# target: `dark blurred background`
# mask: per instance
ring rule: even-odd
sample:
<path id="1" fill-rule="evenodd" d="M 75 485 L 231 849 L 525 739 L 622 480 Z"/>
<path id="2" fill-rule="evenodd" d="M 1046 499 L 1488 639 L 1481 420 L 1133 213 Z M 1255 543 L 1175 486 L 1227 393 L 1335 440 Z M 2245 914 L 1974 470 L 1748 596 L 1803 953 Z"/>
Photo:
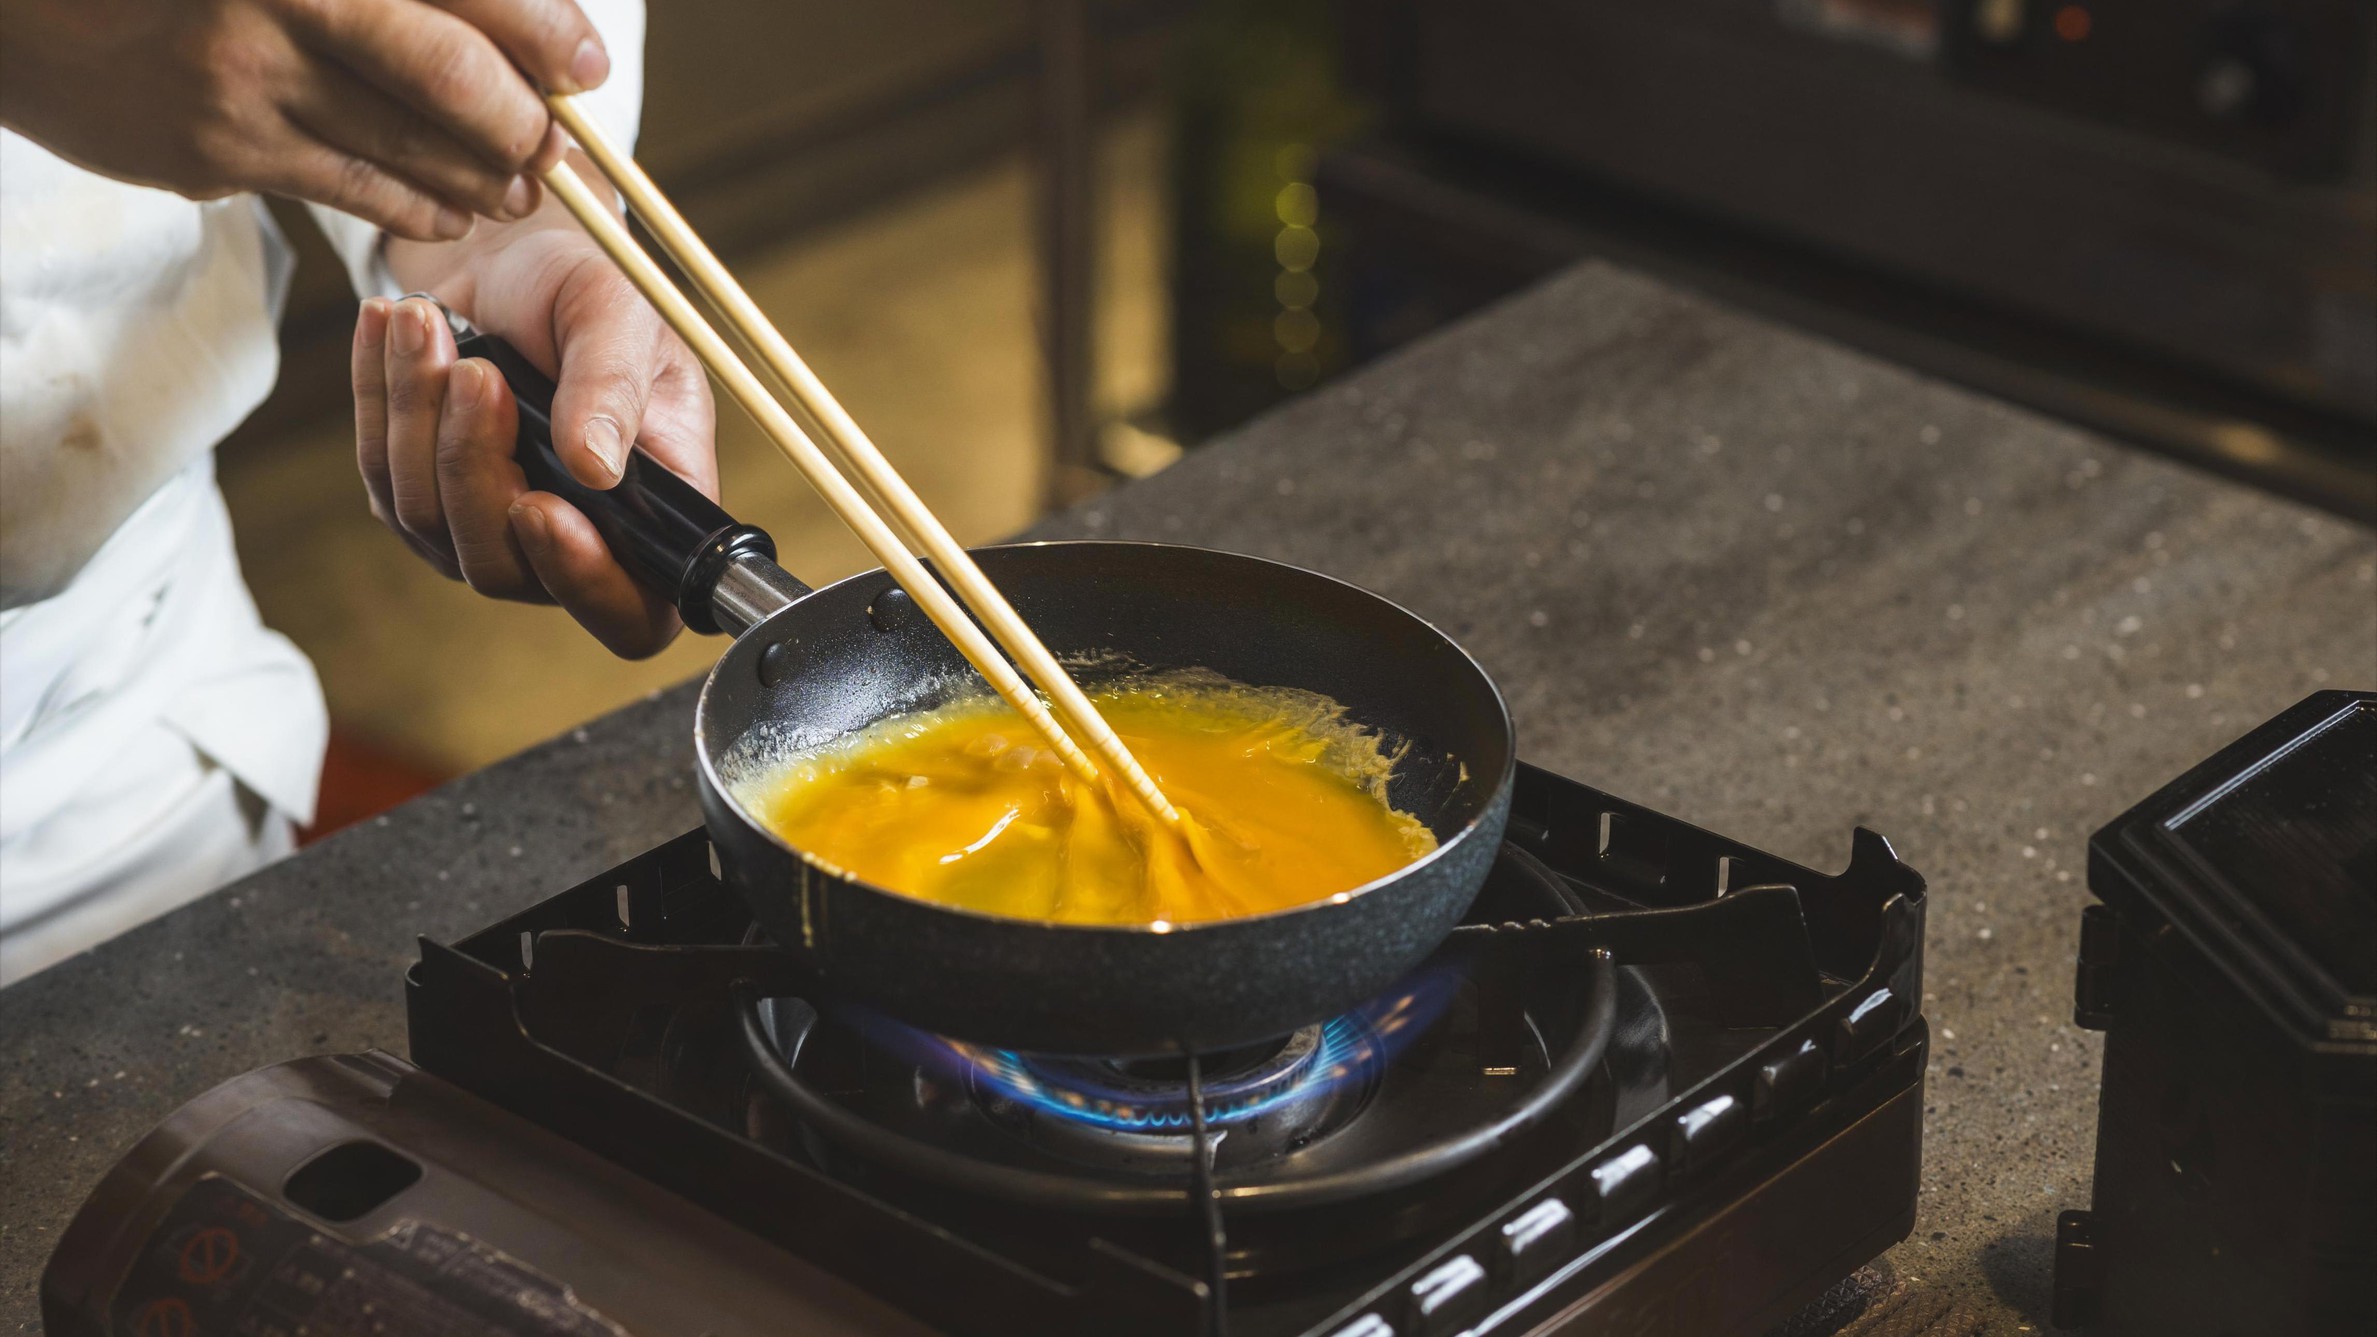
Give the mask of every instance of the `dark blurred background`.
<path id="1" fill-rule="evenodd" d="M 2370 452 L 2377 430 L 2377 8 L 2358 0 L 1681 0 L 1652 4 L 1345 0 L 1337 5 L 1243 6 L 1260 16 L 1216 23 L 1183 64 L 1175 419 L 1193 432 L 1221 427 L 1262 396 L 1244 320 L 1258 303 L 1244 194 L 1264 143 L 1281 140 L 1314 186 L 1321 215 L 1317 344 L 1288 310 L 1283 276 L 1272 380 L 1284 387 L 1369 357 L 1583 255 L 1615 257 L 1942 375 L 2354 515 L 2377 511 Z M 1294 62 L 1224 52 L 1296 43 L 1307 50 Z"/>
<path id="2" fill-rule="evenodd" d="M 1130 0 L 653 1 L 643 159 L 963 537 L 986 541 L 1125 477 L 1582 257 L 1609 257 L 1930 372 L 2356 518 L 2377 519 L 2377 7 L 2366 0 Z M 224 459 L 259 600 L 321 663 L 340 725 L 335 769 L 356 813 L 703 667 L 710 648 L 685 645 L 650 666 L 617 666 L 556 617 L 487 609 L 436 583 L 370 530 L 342 456 L 345 339 L 353 307 L 336 267 L 312 255 L 287 322 L 284 386 Z M 742 423 L 727 423 L 721 442 L 730 501 L 783 536 L 804 577 L 834 577 L 864 562 Z M 576 684 L 523 713 L 505 679 Z"/>

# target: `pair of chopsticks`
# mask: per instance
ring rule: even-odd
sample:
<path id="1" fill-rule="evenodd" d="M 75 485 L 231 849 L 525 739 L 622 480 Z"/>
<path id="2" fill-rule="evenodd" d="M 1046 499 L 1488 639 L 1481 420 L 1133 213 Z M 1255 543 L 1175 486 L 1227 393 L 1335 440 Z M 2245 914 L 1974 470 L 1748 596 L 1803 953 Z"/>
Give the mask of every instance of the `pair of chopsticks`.
<path id="1" fill-rule="evenodd" d="M 1054 656 L 892 466 L 640 167 L 565 95 L 547 97 L 551 110 L 703 296 L 756 354 L 832 445 L 835 459 L 827 455 L 638 243 L 623 223 L 564 159 L 543 174 L 543 180 L 684 341 L 700 361 L 1008 705 L 1026 718 L 1080 778 L 1095 783 L 1100 772 L 1075 739 L 1083 739 L 1147 809 L 1168 826 L 1178 827 L 1182 817 Z M 918 560 L 910 541 L 928 555 L 964 601 L 963 608 Z M 903 538 L 841 471 L 855 473 L 904 531 Z M 1045 706 L 1030 684 L 1047 694 Z"/>

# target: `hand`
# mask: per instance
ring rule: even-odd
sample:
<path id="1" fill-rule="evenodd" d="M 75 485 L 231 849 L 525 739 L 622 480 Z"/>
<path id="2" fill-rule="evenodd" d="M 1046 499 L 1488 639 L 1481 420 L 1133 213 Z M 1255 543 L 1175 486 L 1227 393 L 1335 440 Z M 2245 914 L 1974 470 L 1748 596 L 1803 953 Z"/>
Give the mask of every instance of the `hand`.
<path id="1" fill-rule="evenodd" d="M 474 216 L 524 218 L 539 204 L 537 175 L 559 158 L 564 142 L 531 80 L 554 93 L 576 93 L 604 82 L 610 63 L 594 28 L 569 0 L 0 0 L 8 40 L 0 46 L 0 123 L 93 172 L 202 199 L 260 190 L 329 205 L 414 240 L 456 239 L 471 231 Z"/>
<path id="2" fill-rule="evenodd" d="M 456 360 L 451 334 L 433 305 L 416 298 L 393 304 L 374 298 L 361 309 L 352 354 L 359 462 L 375 514 L 443 573 L 493 597 L 560 604 L 612 652 L 631 659 L 652 655 L 674 640 L 681 623 L 668 599 L 644 589 L 613 559 L 589 519 L 558 496 L 530 491 L 513 457 L 517 405 L 498 371 L 483 359 Z M 479 327 L 503 336 L 541 368 L 559 370 L 553 408 L 554 444 L 571 474 L 592 486 L 613 486 L 631 441 L 715 498 L 714 413 L 706 379 L 691 354 L 594 244 L 573 230 L 530 230 L 476 259 L 440 292 Z"/>

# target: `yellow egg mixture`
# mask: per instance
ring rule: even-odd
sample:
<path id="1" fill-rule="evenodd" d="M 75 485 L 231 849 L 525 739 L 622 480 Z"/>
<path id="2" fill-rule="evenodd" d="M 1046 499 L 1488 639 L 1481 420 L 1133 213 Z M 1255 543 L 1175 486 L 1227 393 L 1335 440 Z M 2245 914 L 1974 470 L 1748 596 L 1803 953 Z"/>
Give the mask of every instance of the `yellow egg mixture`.
<path id="1" fill-rule="evenodd" d="M 1186 819 L 1180 833 L 1164 826 L 1106 778 L 1085 784 L 1002 702 L 986 696 L 888 719 L 856 734 L 765 767 L 734 791 L 746 809 L 793 846 L 872 884 L 931 901 L 1012 917 L 1093 924 L 1181 923 L 1266 912 L 1329 898 L 1389 874 L 1436 847 L 1427 826 L 1388 805 L 1384 784 L 1393 764 L 1375 735 L 1347 723 L 1336 704 L 1311 693 L 1241 686 L 1209 673 L 1135 679 L 1092 695 L 1100 711 Z"/>

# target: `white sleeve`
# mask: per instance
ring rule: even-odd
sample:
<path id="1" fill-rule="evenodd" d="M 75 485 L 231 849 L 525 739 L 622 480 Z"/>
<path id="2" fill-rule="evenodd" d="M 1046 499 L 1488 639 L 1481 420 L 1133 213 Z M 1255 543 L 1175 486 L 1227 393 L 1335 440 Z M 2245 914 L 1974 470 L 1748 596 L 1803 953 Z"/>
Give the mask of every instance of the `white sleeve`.
<path id="1" fill-rule="evenodd" d="M 601 87 L 578 100 L 594 120 L 632 152 L 639 132 L 644 73 L 643 49 L 646 21 L 644 0 L 576 0 L 580 8 L 601 35 L 612 62 L 611 74 Z M 400 297 L 405 291 L 389 272 L 383 254 L 384 234 L 373 224 L 327 206 L 308 204 L 307 208 L 346 267 L 357 296 Z"/>

